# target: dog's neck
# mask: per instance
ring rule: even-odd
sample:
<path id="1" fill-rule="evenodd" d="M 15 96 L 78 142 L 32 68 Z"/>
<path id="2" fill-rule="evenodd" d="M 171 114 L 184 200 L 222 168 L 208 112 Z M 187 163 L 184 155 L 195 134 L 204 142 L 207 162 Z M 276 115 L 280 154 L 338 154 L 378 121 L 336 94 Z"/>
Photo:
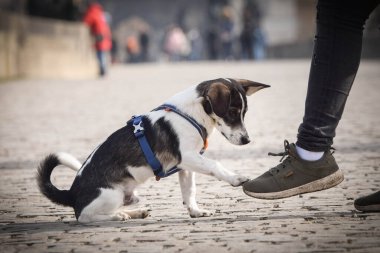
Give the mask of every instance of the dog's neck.
<path id="1" fill-rule="evenodd" d="M 215 126 L 215 121 L 205 112 L 203 107 L 202 102 L 204 98 L 199 96 L 200 95 L 196 92 L 196 88 L 197 87 L 193 86 L 175 95 L 168 99 L 165 103 L 167 103 L 176 106 L 178 109 L 192 117 L 200 124 L 206 129 L 208 134 L 211 134 Z"/>

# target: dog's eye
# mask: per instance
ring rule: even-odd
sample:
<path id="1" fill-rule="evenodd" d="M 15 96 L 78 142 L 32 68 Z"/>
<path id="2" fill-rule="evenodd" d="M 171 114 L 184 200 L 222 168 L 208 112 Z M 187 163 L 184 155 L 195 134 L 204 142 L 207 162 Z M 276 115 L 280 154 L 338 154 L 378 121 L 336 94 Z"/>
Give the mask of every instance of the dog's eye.
<path id="1" fill-rule="evenodd" d="M 239 117 L 240 115 L 240 110 L 239 110 L 235 108 L 231 108 L 229 111 L 229 116 L 235 118 L 235 117 Z"/>

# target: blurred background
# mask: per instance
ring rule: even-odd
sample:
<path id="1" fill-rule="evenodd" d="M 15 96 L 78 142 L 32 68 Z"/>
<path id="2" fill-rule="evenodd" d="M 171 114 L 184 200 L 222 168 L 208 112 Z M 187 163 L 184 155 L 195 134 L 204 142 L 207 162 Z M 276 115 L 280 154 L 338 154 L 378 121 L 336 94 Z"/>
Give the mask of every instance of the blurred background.
<path id="1" fill-rule="evenodd" d="M 315 28 L 315 12 L 316 0 L 136 0 L 107 0 L 99 1 L 77 0 L 0 0 L 0 79 L 19 78 L 56 78 L 73 79 L 90 78 L 106 75 L 113 64 L 133 64 L 187 61 L 256 61 L 270 59 L 295 58 L 311 58 Z M 380 9 L 378 7 L 367 22 L 364 36 L 362 58 L 380 58 L 380 33 L 379 29 L 380 19 Z"/>

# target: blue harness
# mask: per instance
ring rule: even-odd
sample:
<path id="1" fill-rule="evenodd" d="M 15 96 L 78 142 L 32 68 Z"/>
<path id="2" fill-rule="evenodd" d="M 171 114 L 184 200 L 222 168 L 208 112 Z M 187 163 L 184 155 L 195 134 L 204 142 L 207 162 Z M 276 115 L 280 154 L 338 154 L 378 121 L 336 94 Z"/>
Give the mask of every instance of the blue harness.
<path id="1" fill-rule="evenodd" d="M 142 119 L 144 117 L 140 115 L 141 116 L 133 116 L 132 119 L 127 122 L 128 126 L 131 123 L 134 128 L 134 134 L 140 145 L 140 147 L 144 154 L 146 160 L 151 167 L 155 176 L 157 181 L 161 178 L 169 176 L 181 170 L 181 169 L 176 166 L 170 169 L 166 172 L 164 171 L 160 162 L 157 158 L 148 142 L 144 132 L 145 131 Z M 205 128 L 198 123 L 195 119 L 179 110 L 175 106 L 167 104 L 163 104 L 152 111 L 164 110 L 168 112 L 173 112 L 179 115 L 185 119 L 195 127 L 201 136 L 204 142 L 204 146 L 200 152 L 202 155 L 207 147 L 207 132 Z"/>

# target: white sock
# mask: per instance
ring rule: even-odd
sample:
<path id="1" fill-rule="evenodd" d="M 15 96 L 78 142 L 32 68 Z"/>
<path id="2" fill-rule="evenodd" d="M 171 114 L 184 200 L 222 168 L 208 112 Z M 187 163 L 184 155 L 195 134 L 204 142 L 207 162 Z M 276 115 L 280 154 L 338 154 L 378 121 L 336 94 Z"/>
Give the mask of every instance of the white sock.
<path id="1" fill-rule="evenodd" d="M 301 159 L 308 161 L 316 161 L 323 157 L 324 152 L 315 152 L 306 150 L 296 145 L 296 148 L 297 152 Z"/>

